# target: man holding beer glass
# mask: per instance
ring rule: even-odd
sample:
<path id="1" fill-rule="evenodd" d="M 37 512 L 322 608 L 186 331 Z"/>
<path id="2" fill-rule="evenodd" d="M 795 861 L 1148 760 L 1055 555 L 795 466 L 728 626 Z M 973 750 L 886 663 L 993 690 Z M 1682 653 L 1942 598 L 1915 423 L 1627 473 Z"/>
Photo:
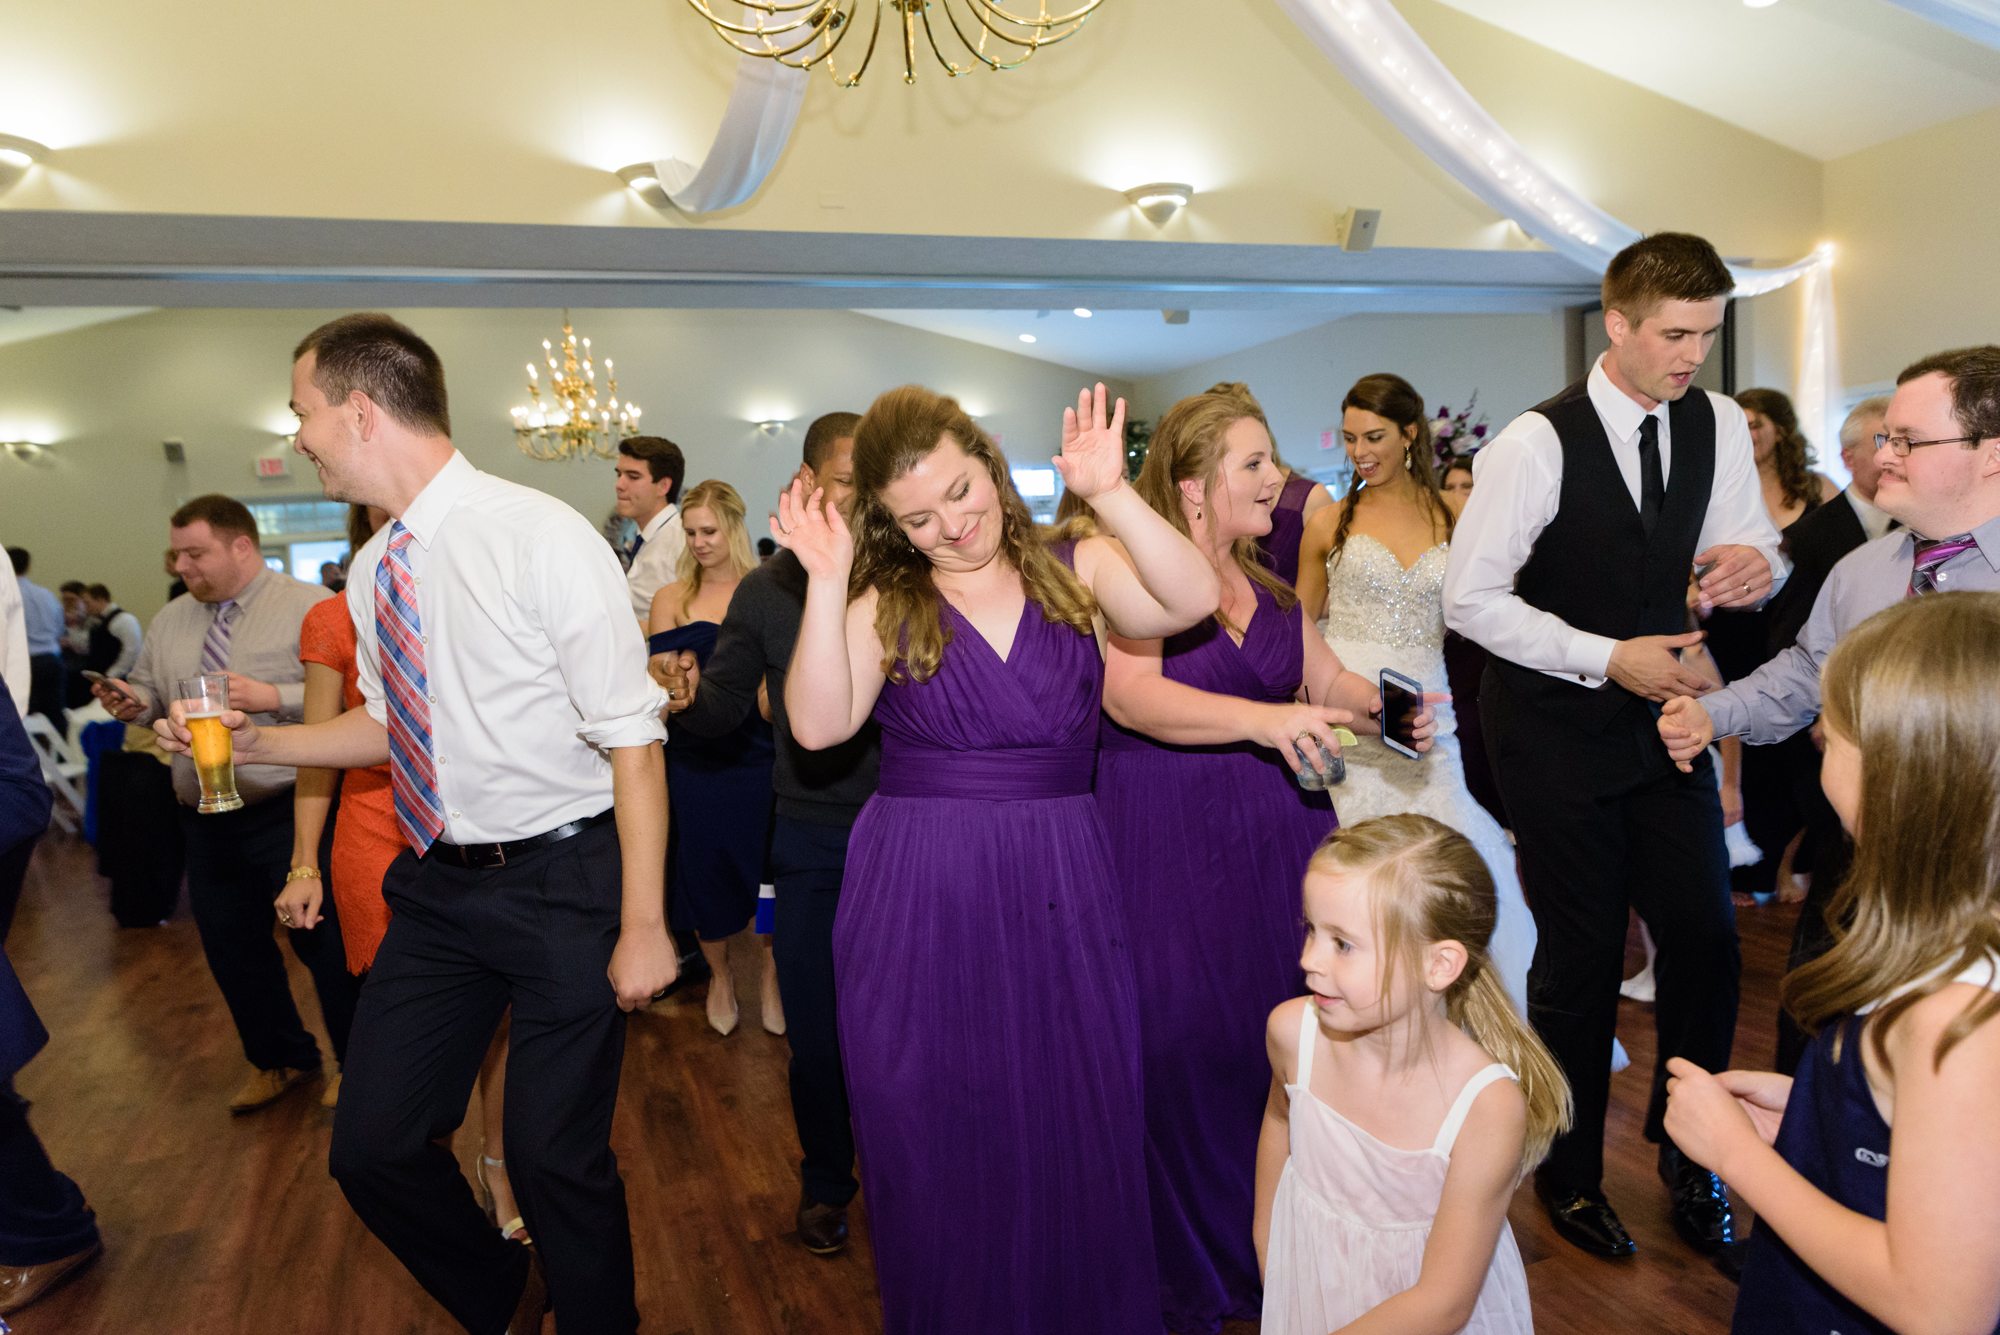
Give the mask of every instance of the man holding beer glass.
<path id="1" fill-rule="evenodd" d="M 307 609 L 329 593 L 265 567 L 253 517 L 243 504 L 225 495 L 207 495 L 186 503 L 169 520 L 177 573 L 190 589 L 155 616 L 127 682 L 94 682 L 92 692 L 121 721 L 148 723 L 174 710 L 191 719 L 201 739 L 194 756 L 174 755 L 172 770 L 186 844 L 190 903 L 212 974 L 230 1010 L 253 1072 L 228 1103 L 236 1114 L 262 1107 L 322 1072 L 319 1044 L 300 1019 L 273 932 L 273 904 L 291 870 L 293 767 L 233 764 L 222 711 L 240 709 L 265 722 L 298 721 L 303 709 L 303 669 L 298 656 L 300 626 Z M 337 1061 L 343 1061 L 359 983 L 346 969 L 337 919 L 329 913 L 311 931 L 287 927 L 293 952 L 311 972 Z"/>

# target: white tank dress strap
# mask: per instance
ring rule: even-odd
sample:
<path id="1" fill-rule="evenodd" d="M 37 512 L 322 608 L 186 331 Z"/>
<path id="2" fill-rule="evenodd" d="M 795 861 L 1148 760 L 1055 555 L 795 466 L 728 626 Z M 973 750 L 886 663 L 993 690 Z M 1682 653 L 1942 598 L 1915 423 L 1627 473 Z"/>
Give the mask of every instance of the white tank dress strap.
<path id="1" fill-rule="evenodd" d="M 1516 1073 L 1505 1064 L 1496 1062 L 1482 1069 L 1469 1078 L 1445 1118 L 1432 1148 L 1434 1152 L 1448 1158 L 1453 1148 L 1457 1136 L 1476 1097 L 1489 1085 L 1500 1079 L 1518 1079 Z"/>
<path id="2" fill-rule="evenodd" d="M 1318 1034 L 1312 995 L 1307 995 L 1302 1009 L 1294 1085 L 1309 1091 L 1312 1071 L 1314 1051 Z"/>

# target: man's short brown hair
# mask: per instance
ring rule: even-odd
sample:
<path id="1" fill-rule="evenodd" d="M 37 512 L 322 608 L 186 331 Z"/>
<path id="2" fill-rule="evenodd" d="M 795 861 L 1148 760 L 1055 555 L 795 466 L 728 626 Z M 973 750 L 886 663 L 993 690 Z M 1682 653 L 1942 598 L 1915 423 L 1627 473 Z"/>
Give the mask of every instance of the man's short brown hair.
<path id="1" fill-rule="evenodd" d="M 686 468 L 684 456 L 680 448 L 665 438 L 650 436 L 634 436 L 620 440 L 618 448 L 619 454 L 646 462 L 651 480 L 656 483 L 670 478 L 672 485 L 666 499 L 669 504 L 677 503 L 681 494 Z"/>
<path id="2" fill-rule="evenodd" d="M 1736 282 L 1712 244 L 1702 237 L 1684 233 L 1664 232 L 1648 236 L 1619 252 L 1607 268 L 1600 290 L 1605 311 L 1618 310 L 1635 328 L 1670 300 L 1698 302 L 1730 295 Z"/>
<path id="3" fill-rule="evenodd" d="M 1951 381 L 1954 417 L 1963 433 L 1980 441 L 2000 436 L 2000 345 L 1983 345 L 1933 354 L 1906 367 L 1896 379 L 1899 385 L 1928 374 L 1941 373 Z"/>
<path id="4" fill-rule="evenodd" d="M 260 540 L 255 518 L 243 503 L 226 495 L 210 494 L 193 499 L 174 512 L 169 521 L 172 528 L 185 528 L 198 521 L 207 523 L 213 533 L 230 546 L 237 537 L 248 537 L 254 544 Z"/>
<path id="5" fill-rule="evenodd" d="M 861 419 L 861 414 L 849 412 L 834 412 L 820 416 L 809 427 L 805 436 L 803 452 L 803 463 L 817 472 L 839 439 L 852 438 Z"/>
<path id="6" fill-rule="evenodd" d="M 84 591 L 89 598 L 108 603 L 113 601 L 111 593 L 107 586 L 101 583 L 93 583 Z"/>
<path id="7" fill-rule="evenodd" d="M 338 318 L 309 333 L 294 350 L 294 362 L 311 352 L 316 358 L 312 381 L 330 403 L 344 402 L 350 393 L 359 390 L 402 426 L 427 435 L 450 437 L 448 399 L 442 362 L 428 343 L 406 326 L 384 313 L 357 313 Z"/>

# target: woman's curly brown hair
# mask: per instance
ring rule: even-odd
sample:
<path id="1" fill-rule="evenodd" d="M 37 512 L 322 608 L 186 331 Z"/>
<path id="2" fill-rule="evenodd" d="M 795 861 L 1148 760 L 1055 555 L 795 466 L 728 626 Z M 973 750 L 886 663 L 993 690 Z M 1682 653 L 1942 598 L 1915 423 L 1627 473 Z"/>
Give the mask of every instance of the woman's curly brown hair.
<path id="1" fill-rule="evenodd" d="M 873 587 L 879 595 L 874 626 L 884 651 L 882 670 L 891 681 L 925 682 L 935 674 L 953 634 L 944 622 L 931 561 L 917 550 L 882 500 L 882 492 L 951 438 L 967 456 L 984 463 L 998 496 L 1002 515 L 1001 556 L 1019 575 L 1028 598 L 1039 605 L 1046 621 L 1066 624 L 1082 634 L 1093 635 L 1098 606 L 1089 589 L 1051 549 L 1046 530 L 1039 530 L 1015 487 L 1001 451 L 955 400 L 914 384 L 885 392 L 874 401 L 855 429 L 853 462 L 856 497 L 852 527 L 856 553 L 848 590 L 851 602 Z"/>
<path id="2" fill-rule="evenodd" d="M 1804 506 L 1809 509 L 1817 505 L 1821 499 L 1818 484 L 1811 471 L 1815 456 L 1810 443 L 1800 431 L 1794 407 L 1786 395 L 1775 389 L 1754 388 L 1737 393 L 1734 400 L 1747 412 L 1756 412 L 1771 422 L 1777 434 L 1773 463 L 1788 504 Z"/>

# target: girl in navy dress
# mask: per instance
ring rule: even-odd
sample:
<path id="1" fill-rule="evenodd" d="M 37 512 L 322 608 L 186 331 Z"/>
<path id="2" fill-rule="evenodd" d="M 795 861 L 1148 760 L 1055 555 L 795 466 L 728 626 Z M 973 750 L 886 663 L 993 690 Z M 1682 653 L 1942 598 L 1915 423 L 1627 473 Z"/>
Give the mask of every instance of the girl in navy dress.
<path id="1" fill-rule="evenodd" d="M 1954 593 L 1916 597 L 1871 617 L 1842 641 L 1826 662 L 1822 680 L 1826 746 L 1821 779 L 1829 801 L 1856 840 L 1852 872 L 1828 908 L 1837 943 L 1827 954 L 1787 975 L 1784 1006 L 1815 1039 L 1794 1077 L 1738 1070 L 1712 1076 L 1682 1059 L 1671 1061 L 1666 1131 L 1688 1156 L 1723 1178 L 1758 1215 L 1732 1325 L 1736 1332 L 1982 1332 L 2000 1329 L 2000 1024 L 1988 1023 L 2000 1009 L 2000 675 L 2000 593 Z"/>

